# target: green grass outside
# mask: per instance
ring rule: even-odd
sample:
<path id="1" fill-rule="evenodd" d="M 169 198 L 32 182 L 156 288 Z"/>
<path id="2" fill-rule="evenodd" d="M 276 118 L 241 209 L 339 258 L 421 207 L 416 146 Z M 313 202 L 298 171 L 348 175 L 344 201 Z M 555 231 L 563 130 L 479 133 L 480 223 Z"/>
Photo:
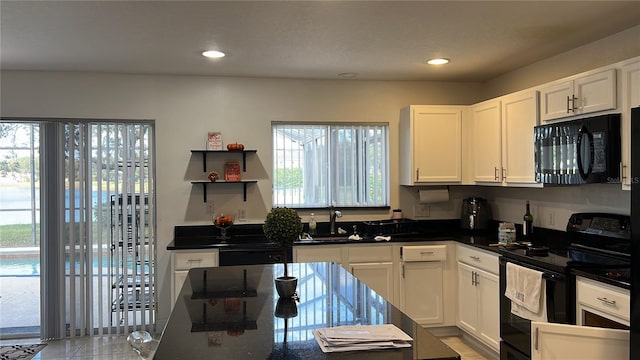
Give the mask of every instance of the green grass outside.
<path id="1" fill-rule="evenodd" d="M 13 224 L 11 225 L 4 225 L 0 226 L 0 247 L 4 248 L 15 247 L 24 247 L 39 246 L 39 237 L 40 225 L 36 223 L 36 242 L 34 245 L 32 238 L 32 224 Z"/>
<path id="2" fill-rule="evenodd" d="M 10 225 L 0 225 L 0 248 L 25 247 L 39 246 L 40 245 L 39 241 L 40 225 L 36 223 L 36 243 L 34 244 L 32 237 L 32 226 L 29 224 L 14 224 Z M 104 239 L 108 239 L 110 235 L 108 229 L 105 229 L 102 235 Z"/>

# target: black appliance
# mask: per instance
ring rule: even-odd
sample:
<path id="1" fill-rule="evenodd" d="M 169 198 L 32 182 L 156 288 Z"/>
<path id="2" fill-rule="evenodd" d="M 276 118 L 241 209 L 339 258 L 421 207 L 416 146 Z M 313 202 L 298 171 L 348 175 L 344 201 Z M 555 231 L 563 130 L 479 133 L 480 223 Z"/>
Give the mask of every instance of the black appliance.
<path id="1" fill-rule="evenodd" d="M 620 114 L 609 114 L 575 120 L 537 126 L 534 131 L 535 147 L 535 171 L 536 181 L 540 183 L 557 184 L 572 184 L 619 182 L 621 153 Z"/>
<path id="2" fill-rule="evenodd" d="M 461 228 L 473 230 L 483 230 L 489 228 L 489 223 L 492 217 L 491 213 L 491 209 L 486 199 L 475 197 L 463 199 L 461 211 Z"/>
<path id="3" fill-rule="evenodd" d="M 631 177 L 631 234 L 632 238 L 631 245 L 631 268 L 630 275 L 631 279 L 630 290 L 630 304 L 631 308 L 630 321 L 630 359 L 640 359 L 640 107 L 631 109 Z"/>
<path id="4" fill-rule="evenodd" d="M 567 264 L 570 260 L 565 256 L 566 252 L 551 250 L 544 256 L 531 256 L 527 249 L 504 250 L 500 259 L 500 333 L 502 340 L 500 346 L 500 359 L 529 359 L 531 355 L 531 321 L 511 313 L 511 301 L 504 295 L 506 288 L 506 266 L 508 262 L 542 272 L 545 280 L 545 289 L 546 295 L 545 304 L 549 322 L 573 324 L 574 320 L 575 307 L 571 290 L 573 286 L 569 277 Z"/>
<path id="5" fill-rule="evenodd" d="M 501 249 L 502 256 L 500 262 L 500 306 L 501 355 L 501 359 L 530 359 L 531 339 L 530 321 L 511 313 L 511 302 L 504 294 L 506 286 L 506 263 L 511 262 L 543 272 L 546 286 L 546 301 L 548 321 L 555 323 L 575 324 L 575 275 L 580 275 L 628 289 L 630 282 L 629 272 L 631 257 L 631 218 L 625 215 L 598 213 L 576 213 L 571 216 L 567 224 L 565 244 L 570 244 L 567 248 L 551 249 L 547 254 L 535 255 L 527 249 Z"/>

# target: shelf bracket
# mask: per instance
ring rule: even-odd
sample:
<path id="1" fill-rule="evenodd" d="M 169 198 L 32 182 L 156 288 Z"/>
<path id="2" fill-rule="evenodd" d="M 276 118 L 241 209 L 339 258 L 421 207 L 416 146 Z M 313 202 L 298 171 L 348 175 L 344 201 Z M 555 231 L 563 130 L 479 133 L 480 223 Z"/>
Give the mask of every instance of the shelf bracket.
<path id="1" fill-rule="evenodd" d="M 243 201 L 246 202 L 247 196 L 247 183 L 243 183 Z"/>
<path id="2" fill-rule="evenodd" d="M 206 157 L 206 152 L 202 152 L 203 166 L 203 172 L 206 172 L 206 161 L 207 155 Z M 206 200 L 205 201 L 206 203 Z"/>
<path id="3" fill-rule="evenodd" d="M 206 204 L 207 200 L 207 184 L 205 183 L 203 183 L 203 193 L 204 201 Z"/>

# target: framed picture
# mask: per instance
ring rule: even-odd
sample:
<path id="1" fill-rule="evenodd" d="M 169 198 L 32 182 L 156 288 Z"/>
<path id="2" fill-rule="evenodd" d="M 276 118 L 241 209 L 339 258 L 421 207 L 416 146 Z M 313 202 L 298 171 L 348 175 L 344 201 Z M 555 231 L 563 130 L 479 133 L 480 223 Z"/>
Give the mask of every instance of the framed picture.
<path id="1" fill-rule="evenodd" d="M 225 164 L 225 181 L 240 181 L 241 179 L 240 166 L 238 161 L 227 161 Z"/>
<path id="2" fill-rule="evenodd" d="M 223 150 L 222 134 L 219 132 L 209 132 L 208 134 L 207 145 L 206 150 Z"/>

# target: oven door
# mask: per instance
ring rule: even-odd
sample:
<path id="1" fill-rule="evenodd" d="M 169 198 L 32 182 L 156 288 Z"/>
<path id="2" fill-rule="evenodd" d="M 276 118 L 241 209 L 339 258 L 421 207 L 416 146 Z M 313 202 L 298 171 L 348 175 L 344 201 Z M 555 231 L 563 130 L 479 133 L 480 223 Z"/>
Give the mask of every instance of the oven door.
<path id="1" fill-rule="evenodd" d="M 547 312 L 547 318 L 549 322 L 558 323 L 571 323 L 573 317 L 570 304 L 571 300 L 567 290 L 570 285 L 567 284 L 567 278 L 564 274 L 553 272 L 534 266 L 510 259 L 506 259 L 503 255 L 500 260 L 500 333 L 502 340 L 512 348 L 518 350 L 527 358 L 531 356 L 531 321 L 523 318 L 511 313 L 511 301 L 504 295 L 506 288 L 506 263 L 509 262 L 543 272 L 543 276 L 545 280 L 545 287 L 546 295 L 545 304 Z M 501 354 L 501 359 L 507 359 L 507 356 Z"/>

